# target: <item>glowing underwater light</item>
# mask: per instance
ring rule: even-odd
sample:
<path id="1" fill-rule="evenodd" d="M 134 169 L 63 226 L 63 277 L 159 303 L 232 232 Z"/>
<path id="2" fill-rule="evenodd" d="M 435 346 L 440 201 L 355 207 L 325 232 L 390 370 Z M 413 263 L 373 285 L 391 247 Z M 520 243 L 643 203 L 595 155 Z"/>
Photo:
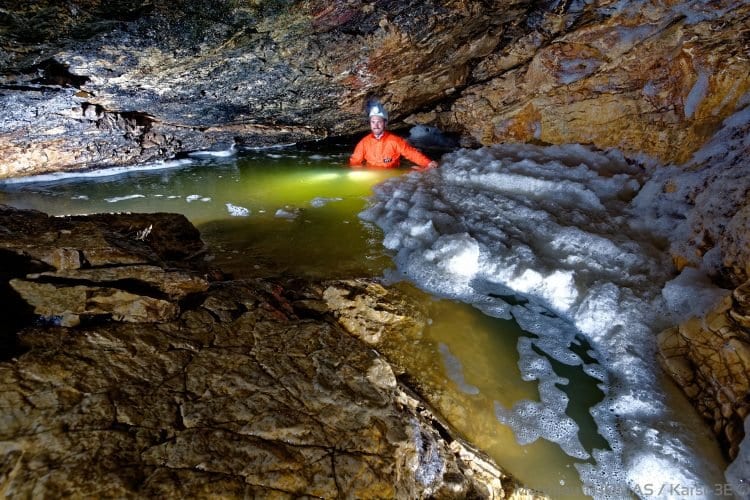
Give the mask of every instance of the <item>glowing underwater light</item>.
<path id="1" fill-rule="evenodd" d="M 372 179 L 376 176 L 376 172 L 366 171 L 350 171 L 347 175 L 350 179 L 363 181 L 364 180 Z"/>
<path id="2" fill-rule="evenodd" d="M 327 173 L 321 173 L 309 176 L 310 180 L 315 181 L 326 181 L 335 179 L 340 177 L 342 174 L 338 173 L 331 172 Z"/>

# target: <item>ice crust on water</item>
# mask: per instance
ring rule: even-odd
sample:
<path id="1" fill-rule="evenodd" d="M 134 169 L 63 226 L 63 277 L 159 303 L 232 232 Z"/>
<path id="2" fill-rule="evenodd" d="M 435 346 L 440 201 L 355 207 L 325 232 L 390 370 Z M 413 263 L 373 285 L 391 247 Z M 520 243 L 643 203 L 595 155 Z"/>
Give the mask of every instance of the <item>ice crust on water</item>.
<path id="1" fill-rule="evenodd" d="M 544 438 L 558 443 L 570 456 L 591 461 L 575 464 L 588 493 L 596 497 L 621 497 L 623 489 L 612 489 L 612 483 L 636 492 L 658 474 L 660 483 L 681 482 L 709 492 L 722 471 L 696 450 L 690 431 L 666 404 L 655 356 L 655 335 L 664 327 L 705 307 L 722 294 L 699 277 L 703 270 L 674 279 L 671 262 L 663 248 L 668 238 L 679 246 L 690 233 L 685 215 L 690 207 L 688 193 L 706 178 L 706 174 L 649 164 L 647 169 L 616 151 L 594 151 L 579 145 L 543 147 L 507 144 L 474 150 L 462 150 L 442 156 L 440 169 L 393 178 L 376 187 L 374 201 L 360 216 L 382 227 L 385 247 L 393 251 L 398 272 L 390 273 L 389 279 L 407 278 L 433 294 L 465 301 L 496 317 L 515 318 L 522 328 L 538 337 L 519 341 L 519 366 L 526 379 L 539 381 L 540 402 L 522 401 L 507 409 L 496 403 L 497 419 L 511 426 L 522 443 Z M 589 410 L 610 450 L 585 450 L 577 437 L 578 425 L 565 414 L 568 396 L 554 384 L 565 384 L 549 365 L 551 359 L 580 368 L 596 380 L 606 396 Z M 723 180 L 734 174 L 731 197 L 747 191 L 750 175 L 726 172 Z M 596 360 L 587 364 L 571 348 L 582 333 L 591 347 L 588 355 Z M 726 153 L 728 146 L 712 145 L 714 157 Z M 663 188 L 667 179 L 678 184 L 669 194 Z M 700 289 L 700 300 L 685 300 Z M 741 124 L 749 119 L 733 118 Z"/>
<path id="2" fill-rule="evenodd" d="M 56 182 L 86 178 L 99 178 L 123 176 L 133 172 L 172 169 L 192 164 L 194 162 L 189 159 L 173 160 L 163 161 L 133 166 L 120 166 L 101 169 L 80 171 L 57 172 L 46 174 L 0 180 L 1 184 L 15 184 Z"/>

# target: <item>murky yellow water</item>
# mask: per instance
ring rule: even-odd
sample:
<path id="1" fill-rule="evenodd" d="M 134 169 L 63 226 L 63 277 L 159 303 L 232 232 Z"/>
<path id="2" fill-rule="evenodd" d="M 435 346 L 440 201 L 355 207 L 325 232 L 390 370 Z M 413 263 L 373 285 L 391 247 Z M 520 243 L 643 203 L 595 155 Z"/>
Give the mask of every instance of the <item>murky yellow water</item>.
<path id="1" fill-rule="evenodd" d="M 345 167 L 346 152 L 303 151 L 291 148 L 259 152 L 238 158 L 200 160 L 197 164 L 168 169 L 136 172 L 109 177 L 79 178 L 0 186 L 0 203 L 35 209 L 56 215 L 101 212 L 176 212 L 185 214 L 198 228 L 216 256 L 215 264 L 236 277 L 296 276 L 314 278 L 377 277 L 393 264 L 381 245 L 382 235 L 378 228 L 360 220 L 357 215 L 365 206 L 373 185 L 395 175 L 405 175 L 407 171 L 352 171 Z M 446 417 L 450 424 L 528 486 L 552 493 L 555 498 L 583 498 L 573 461 L 558 446 L 541 439 L 527 446 L 518 445 L 510 428 L 500 424 L 495 416 L 495 401 L 508 408 L 521 399 L 538 400 L 537 383 L 523 381 L 518 367 L 517 339 L 525 334 L 514 322 L 489 318 L 468 305 L 433 298 L 407 285 L 401 285 L 414 299 L 427 305 L 432 323 L 419 339 L 406 339 L 400 349 L 403 363 L 432 398 L 434 406 Z M 580 424 L 583 447 L 606 447 L 587 410 L 603 396 L 592 379 L 575 368 L 556 366 L 559 375 L 572 379 L 566 390 L 574 391 L 568 413 Z"/>
<path id="2" fill-rule="evenodd" d="M 471 306 L 450 300 L 437 300 L 425 296 L 408 285 L 401 284 L 401 288 L 419 300 L 426 301 L 431 322 L 421 338 L 411 339 L 397 358 L 407 371 L 418 378 L 421 391 L 457 431 L 492 457 L 527 486 L 554 494 L 553 498 L 584 498 L 577 472 L 573 466 L 574 460 L 561 451 L 557 445 L 541 439 L 526 446 L 519 445 L 509 427 L 499 423 L 495 415 L 495 402 L 509 408 L 520 399 L 539 401 L 537 383 L 522 381 L 516 345 L 519 338 L 529 334 L 521 330 L 515 322 L 488 317 Z M 597 390 L 591 379 L 582 374 L 574 376 L 586 385 L 576 387 L 582 391 Z M 593 422 L 589 417 L 583 419 L 582 433 L 596 434 Z M 602 446 L 604 441 L 596 441 L 597 445 Z"/>

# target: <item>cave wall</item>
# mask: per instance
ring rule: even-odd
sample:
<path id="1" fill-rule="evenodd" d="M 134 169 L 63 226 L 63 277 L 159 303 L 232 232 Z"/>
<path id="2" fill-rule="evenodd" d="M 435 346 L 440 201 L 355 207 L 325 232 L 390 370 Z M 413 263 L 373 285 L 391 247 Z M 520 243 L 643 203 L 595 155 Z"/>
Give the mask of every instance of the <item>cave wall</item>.
<path id="1" fill-rule="evenodd" d="M 368 96 L 379 96 L 391 111 L 392 124 L 427 123 L 461 135 L 464 145 L 473 146 L 509 141 L 552 143 L 576 142 L 649 154 L 666 161 L 685 161 L 738 106 L 750 87 L 747 20 L 750 6 L 739 2 L 610 2 L 509 0 L 495 3 L 476 0 L 384 1 L 255 1 L 181 0 L 168 5 L 144 0 L 117 1 L 71 0 L 63 5 L 47 0 L 4 7 L 0 35 L 0 101 L 5 112 L 0 119 L 0 178 L 62 170 L 121 165 L 165 159 L 191 150 L 281 144 L 359 133 L 367 129 L 361 107 Z"/>

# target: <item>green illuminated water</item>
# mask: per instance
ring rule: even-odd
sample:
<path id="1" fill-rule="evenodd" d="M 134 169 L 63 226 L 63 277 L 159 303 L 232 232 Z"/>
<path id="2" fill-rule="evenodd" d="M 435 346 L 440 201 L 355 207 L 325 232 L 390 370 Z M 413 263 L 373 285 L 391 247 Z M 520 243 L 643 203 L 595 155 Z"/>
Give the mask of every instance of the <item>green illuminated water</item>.
<path id="1" fill-rule="evenodd" d="M 382 232 L 376 227 L 357 218 L 375 184 L 395 175 L 407 175 L 408 171 L 352 171 L 344 166 L 348 151 L 325 152 L 286 148 L 244 154 L 240 157 L 196 159 L 193 163 L 172 168 L 134 171 L 106 177 L 70 178 L 24 183 L 0 185 L 0 203 L 39 210 L 55 215 L 106 212 L 182 212 L 196 225 L 215 256 L 215 265 L 237 278 L 291 276 L 319 279 L 381 276 L 393 263 L 382 247 Z M 402 362 L 434 399 L 434 404 L 453 426 L 528 486 L 555 493 L 555 497 L 583 498 L 573 462 L 557 445 L 541 440 L 526 446 L 518 446 L 511 430 L 498 422 L 493 411 L 495 401 L 508 408 L 521 399 L 538 400 L 537 384 L 521 380 L 516 343 L 519 337 L 526 334 L 513 322 L 489 318 L 470 306 L 446 300 L 437 300 L 404 285 L 415 300 L 422 301 L 430 310 L 431 324 L 420 339 L 404 339 Z M 595 381 L 574 368 L 566 367 L 580 396 L 569 412 L 581 425 L 581 441 L 587 448 L 604 446 L 588 413 L 588 407 L 602 398 Z M 455 378 L 458 369 L 463 380 Z"/>

